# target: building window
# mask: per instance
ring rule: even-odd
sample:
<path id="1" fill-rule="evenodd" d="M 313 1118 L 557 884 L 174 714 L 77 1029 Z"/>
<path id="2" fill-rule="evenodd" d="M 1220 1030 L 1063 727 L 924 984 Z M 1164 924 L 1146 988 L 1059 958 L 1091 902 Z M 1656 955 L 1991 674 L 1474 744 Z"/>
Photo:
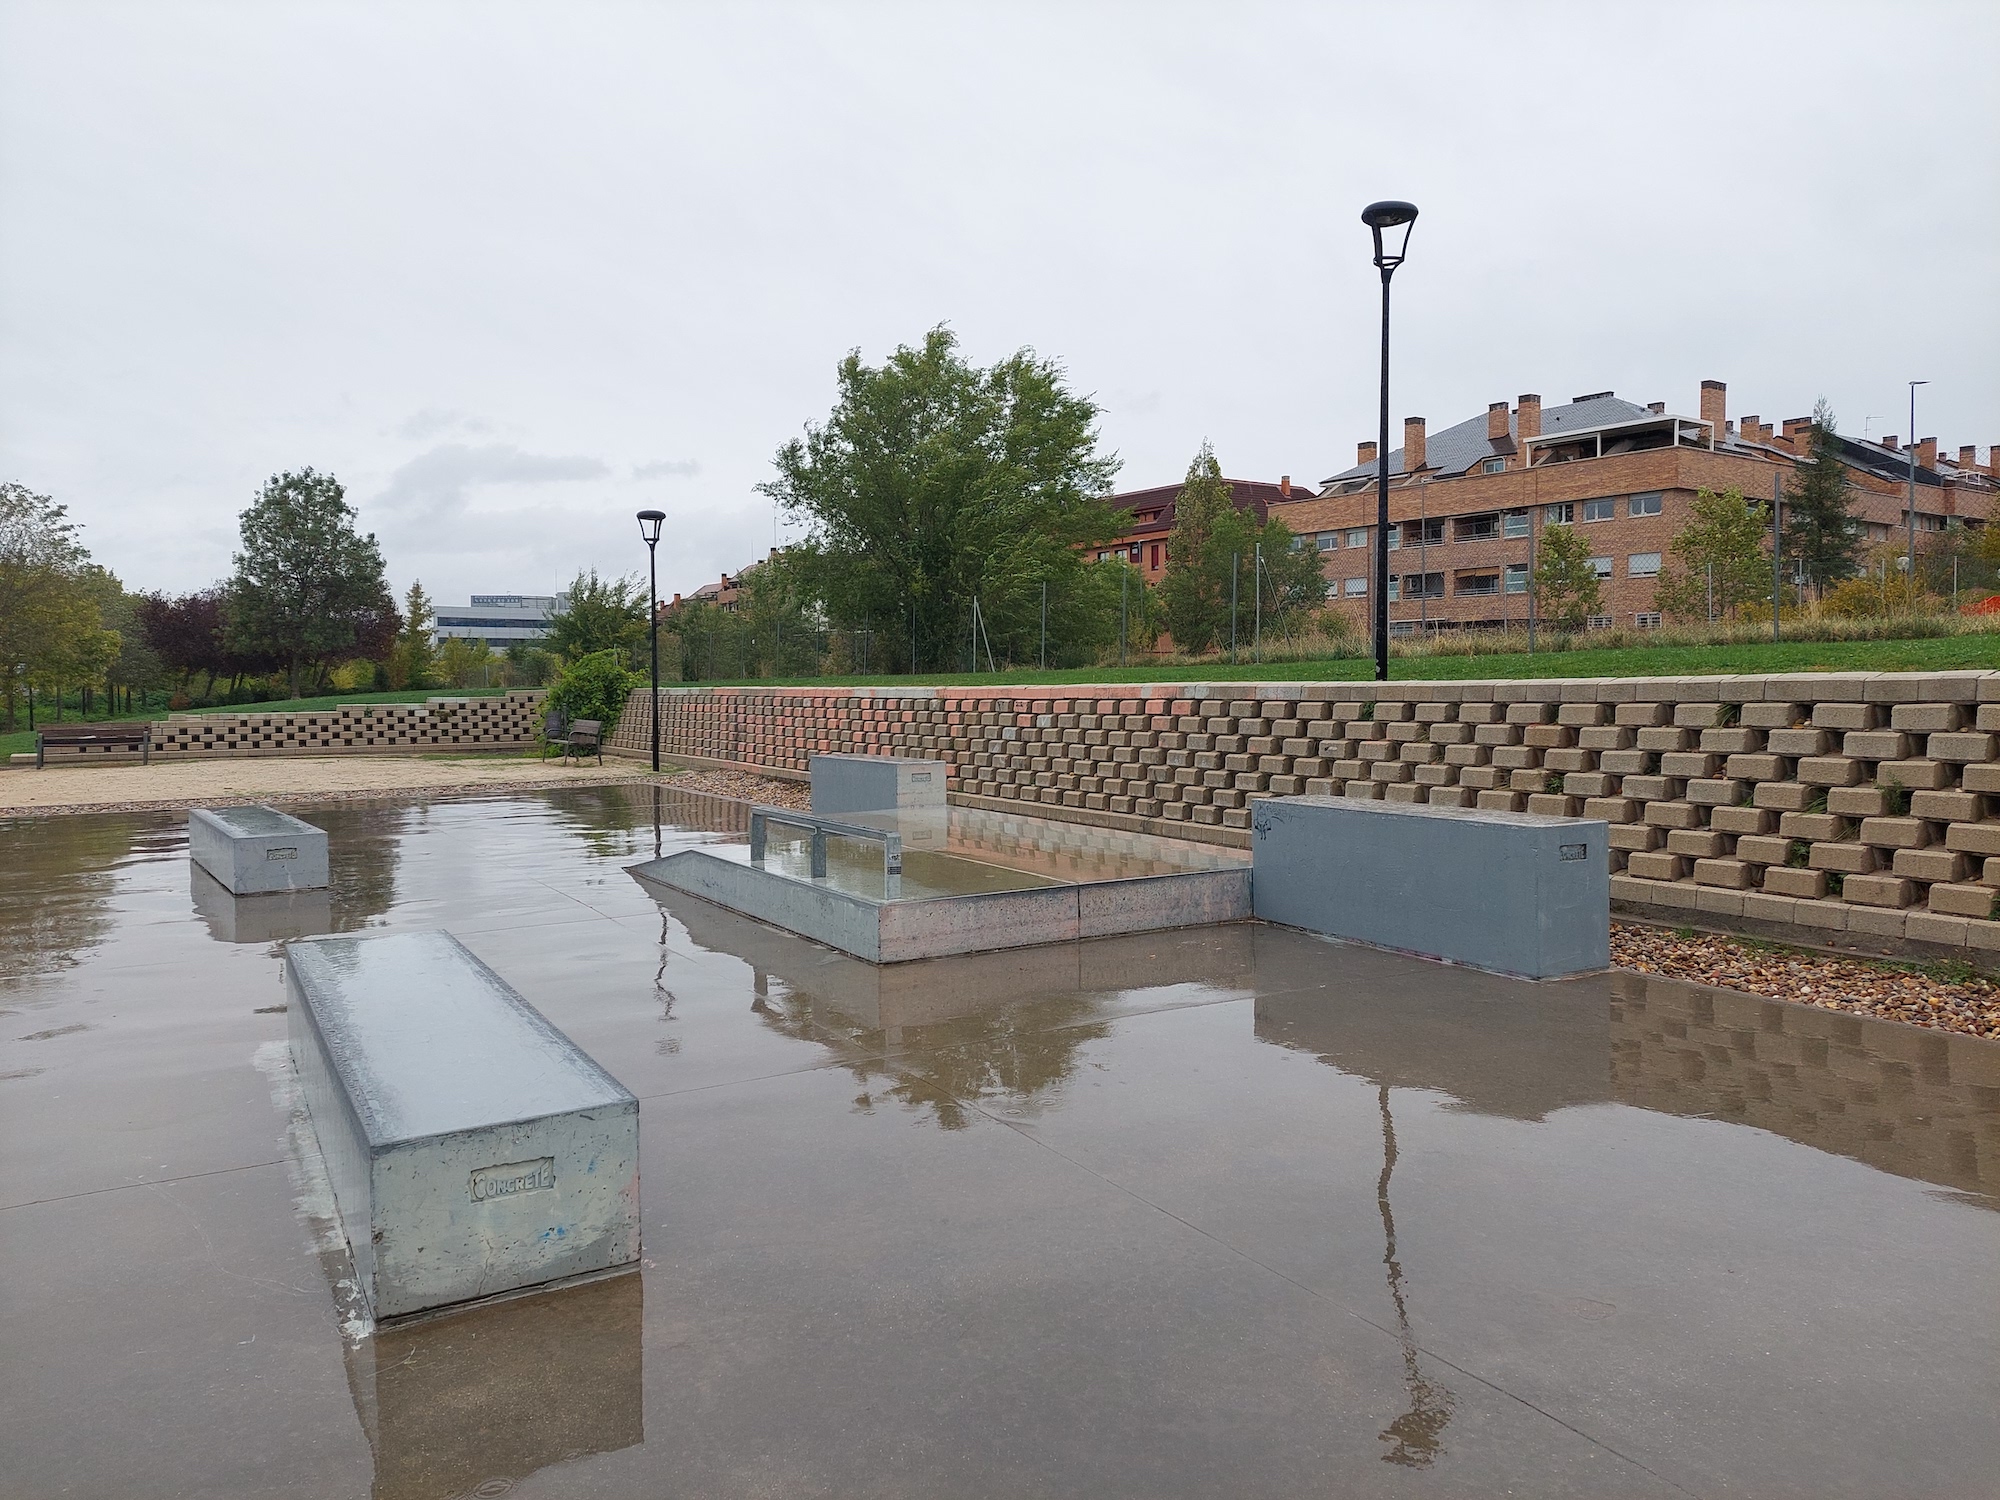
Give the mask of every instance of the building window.
<path id="1" fill-rule="evenodd" d="M 1390 634 L 1394 637 L 1406 637 L 1416 633 L 1419 621 L 1397 621 L 1390 624 Z"/>
<path id="2" fill-rule="evenodd" d="M 1316 537 L 1317 549 L 1323 552 L 1337 549 L 1339 544 L 1339 534 L 1335 532 L 1319 532 Z"/>
<path id="3" fill-rule="evenodd" d="M 1601 557 L 1592 557 L 1590 560 L 1593 571 L 1598 579 L 1608 579 L 1613 576 L 1614 568 L 1613 558 L 1606 556 Z M 1657 571 L 1657 562 L 1654 570 Z"/>
<path id="4" fill-rule="evenodd" d="M 1484 573 L 1480 574 L 1462 575 L 1457 579 L 1457 593 L 1462 596 L 1478 596 L 1497 595 L 1500 591 L 1500 575 L 1496 573 Z"/>
<path id="5" fill-rule="evenodd" d="M 1584 500 L 1582 507 L 1582 521 L 1587 522 L 1606 521 L 1614 519 L 1615 511 L 1615 500 L 1611 498 Z"/>
<path id="6" fill-rule="evenodd" d="M 1418 522 L 1410 540 L 1410 545 L 1442 545 L 1444 541 L 1444 519 L 1425 519 Z"/>
<path id="7" fill-rule="evenodd" d="M 1155 543 L 1150 546 L 1150 567 L 1155 570 L 1159 569 L 1161 565 L 1161 544 Z"/>
<path id="8" fill-rule="evenodd" d="M 1342 594 L 1346 597 L 1366 596 L 1368 582 L 1366 577 L 1352 577 L 1344 580 L 1342 584 Z"/>
<path id="9" fill-rule="evenodd" d="M 1096 555 L 1096 561 L 1101 562 L 1108 560 L 1112 555 L 1109 550 L 1099 550 Z"/>
<path id="10" fill-rule="evenodd" d="M 1289 546 L 1290 550 L 1302 550 L 1310 544 L 1311 539 L 1301 534 L 1292 536 Z"/>
<path id="11" fill-rule="evenodd" d="M 1399 576 L 1391 575 L 1387 578 L 1386 598 L 1388 602 L 1399 602 L 1401 597 Z"/>
<path id="12" fill-rule="evenodd" d="M 1574 523 L 1575 506 L 1573 502 L 1556 502 L 1545 506 L 1545 523 L 1550 524 L 1570 525 Z"/>
<path id="13" fill-rule="evenodd" d="M 1345 533 L 1343 545 L 1352 548 L 1365 546 L 1367 538 L 1367 529 L 1363 527 L 1349 528 Z"/>
<path id="14" fill-rule="evenodd" d="M 1505 567 L 1504 592 L 1508 594 L 1525 594 L 1528 590 L 1528 566 L 1524 563 L 1510 563 Z"/>
<path id="15" fill-rule="evenodd" d="M 1661 515 L 1663 498 L 1662 492 L 1649 492 L 1632 495 L 1628 502 L 1628 515 L 1634 518 Z"/>
<path id="16" fill-rule="evenodd" d="M 1412 599 L 1445 597 L 1445 578 L 1442 572 L 1404 574 L 1401 580 L 1402 587 L 1400 597 Z"/>
<path id="17" fill-rule="evenodd" d="M 1140 563 L 1142 553 L 1141 544 L 1134 542 L 1129 547 L 1129 561 L 1135 566 Z"/>
<path id="18" fill-rule="evenodd" d="M 1610 629 L 1612 622 L 1612 617 L 1608 615 L 1593 615 L 1586 618 L 1586 628 L 1592 630 Z"/>
<path id="19" fill-rule="evenodd" d="M 1661 570 L 1661 554 L 1656 552 L 1631 554 L 1628 559 L 1628 576 L 1635 578 L 1656 577 Z"/>
<path id="20" fill-rule="evenodd" d="M 1486 514 L 1458 518 L 1454 524 L 1454 539 L 1459 542 L 1491 540 L 1500 535 L 1500 520 L 1497 514 Z"/>
<path id="21" fill-rule="evenodd" d="M 1636 628 L 1645 629 L 1659 628 L 1662 623 L 1662 615 L 1658 612 L 1639 612 L 1634 614 L 1634 623 Z"/>
<path id="22" fill-rule="evenodd" d="M 1527 510 L 1507 511 L 1502 518 L 1502 535 L 1508 538 L 1522 538 L 1530 535 L 1530 516 Z"/>
<path id="23" fill-rule="evenodd" d="M 1388 530 L 1387 539 L 1387 546 L 1390 551 L 1398 550 L 1402 544 L 1402 526 L 1393 524 Z"/>
<path id="24" fill-rule="evenodd" d="M 1482 472 L 1486 474 L 1497 474 L 1505 471 L 1505 458 L 1487 458 L 1482 465 Z"/>

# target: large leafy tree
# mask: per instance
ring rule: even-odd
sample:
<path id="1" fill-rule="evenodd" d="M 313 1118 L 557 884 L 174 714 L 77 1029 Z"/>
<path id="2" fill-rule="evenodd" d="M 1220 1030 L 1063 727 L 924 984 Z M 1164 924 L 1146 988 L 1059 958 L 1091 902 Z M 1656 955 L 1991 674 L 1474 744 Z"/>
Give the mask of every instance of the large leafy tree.
<path id="1" fill-rule="evenodd" d="M 1117 536 L 1121 518 L 1104 499 L 1118 467 L 1116 457 L 1098 452 L 1097 404 L 1066 389 L 1061 367 L 1024 349 L 983 370 L 967 362 L 950 330 L 940 325 L 917 347 L 900 347 L 879 367 L 867 366 L 855 350 L 838 367 L 838 400 L 828 419 L 778 450 L 775 478 L 760 487 L 809 532 L 792 550 L 802 584 L 834 627 L 900 631 L 902 651 L 919 666 L 956 663 L 964 652 L 975 598 L 997 656 L 1016 661 L 1037 660 L 1045 588 L 1053 660 L 1076 654 L 1091 623 L 1085 547 Z"/>
<path id="2" fill-rule="evenodd" d="M 1841 453 L 1834 412 L 1823 398 L 1814 407 L 1808 455 L 1794 470 L 1793 481 L 1786 493 L 1785 555 L 1798 561 L 1817 597 L 1823 597 L 1828 587 L 1855 574 L 1861 569 L 1862 525 L 1853 513 L 1853 499 Z"/>
<path id="3" fill-rule="evenodd" d="M 64 506 L 15 482 L 0 484 L 0 704 L 8 730 L 14 728 L 24 686 L 52 689 L 93 680 L 116 659 L 121 644 L 115 631 L 106 630 L 84 548 Z"/>
<path id="4" fill-rule="evenodd" d="M 550 619 L 547 636 L 548 646 L 569 663 L 606 650 L 622 652 L 628 663 L 646 635 L 647 590 L 644 581 L 636 576 L 601 578 L 594 568 L 580 572 L 565 591 L 563 608 Z"/>
<path id="5" fill-rule="evenodd" d="M 334 661 L 362 654 L 364 639 L 378 645 L 383 617 L 396 614 L 376 538 L 356 532 L 355 513 L 336 478 L 307 469 L 275 475 L 241 516 L 241 546 L 227 591 L 227 639 L 239 651 L 269 654 L 287 669 L 292 697 L 299 697 L 302 674 L 310 667 L 321 675 Z"/>
<path id="6" fill-rule="evenodd" d="M 1538 614 L 1543 622 L 1568 630 L 1582 630 L 1589 617 L 1600 612 L 1602 605 L 1602 588 L 1592 561 L 1589 543 L 1569 526 L 1552 523 L 1541 530 L 1537 563 L 1531 581 Z"/>
<path id="7" fill-rule="evenodd" d="M 1732 617 L 1745 605 L 1770 602 L 1773 582 L 1768 542 L 1771 527 L 1769 506 L 1762 502 L 1746 502 L 1740 491 L 1732 488 L 1721 491 L 1699 490 L 1690 520 L 1670 544 L 1674 561 L 1662 570 L 1655 589 L 1655 608 L 1684 619 Z"/>

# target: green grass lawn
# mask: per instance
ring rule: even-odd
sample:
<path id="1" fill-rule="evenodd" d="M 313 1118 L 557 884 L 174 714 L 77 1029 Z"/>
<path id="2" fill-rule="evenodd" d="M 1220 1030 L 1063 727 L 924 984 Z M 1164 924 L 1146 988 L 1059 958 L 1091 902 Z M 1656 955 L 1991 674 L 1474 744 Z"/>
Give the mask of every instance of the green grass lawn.
<path id="1" fill-rule="evenodd" d="M 1973 634 L 1911 640 L 1819 642 L 1801 641 L 1741 645 L 1647 647 L 1629 649 L 1392 658 L 1389 672 L 1393 680 L 1449 680 L 1505 678 L 1679 676 L 1827 671 L 1928 671 L 2000 668 L 2000 634 Z M 1166 666 L 1096 667 L 1062 671 L 1013 670 L 996 673 L 789 679 L 718 679 L 684 686 L 1063 684 L 1254 681 L 1259 682 L 1368 680 L 1373 676 L 1372 657 L 1257 664 L 1206 663 Z"/>
<path id="2" fill-rule="evenodd" d="M 421 703 L 432 697 L 460 697 L 499 696 L 505 689 L 477 689 L 455 690 L 432 689 L 397 692 L 361 692 L 191 710 L 196 713 L 257 714 L 291 713 L 329 709 L 345 704 L 396 704 Z M 80 721 L 74 711 L 63 714 L 62 725 L 111 721 L 123 723 L 164 720 L 168 715 L 168 709 L 156 707 L 142 712 L 109 714 L 97 710 Z M 0 733 L 0 766 L 5 764 L 4 756 L 34 752 L 35 735 L 23 727 L 12 733 Z"/>

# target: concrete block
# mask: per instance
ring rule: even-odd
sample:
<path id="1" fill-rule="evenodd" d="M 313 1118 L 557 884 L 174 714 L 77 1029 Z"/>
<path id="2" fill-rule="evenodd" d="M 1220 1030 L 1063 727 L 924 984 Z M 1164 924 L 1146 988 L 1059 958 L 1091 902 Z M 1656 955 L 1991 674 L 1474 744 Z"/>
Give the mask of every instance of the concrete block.
<path id="1" fill-rule="evenodd" d="M 2000 893 L 1983 884 L 1933 884 L 1929 890 L 1929 909 L 1934 914 L 1991 921 L 1995 914 L 1996 899 Z"/>
<path id="2" fill-rule="evenodd" d="M 1904 936 L 1909 940 L 1926 942 L 1951 947 L 1963 947 L 1966 943 L 1969 924 L 1964 918 L 1917 911 L 1907 913 Z"/>
<path id="3" fill-rule="evenodd" d="M 1744 892 L 1742 914 L 1745 918 L 1780 923 L 1790 923 L 1793 919 L 1794 899 L 1761 891 Z"/>
<path id="4" fill-rule="evenodd" d="M 394 1318 L 526 1287 L 612 1270 L 635 1262 L 640 1250 L 637 1100 L 447 932 L 412 932 L 372 938 L 329 937 L 286 945 L 290 1042 L 363 1294 L 377 1319 Z"/>
<path id="5" fill-rule="evenodd" d="M 1763 880 L 1763 891 L 1773 895 L 1802 900 L 1819 900 L 1825 898 L 1827 882 L 1824 871 L 1783 866 L 1772 866 L 1765 869 Z"/>
<path id="6" fill-rule="evenodd" d="M 1253 833 L 1253 906 L 1259 918 L 1381 947 L 1450 960 L 1497 972 L 1544 979 L 1608 966 L 1608 852 L 1605 824 L 1584 820 L 1317 799 L 1259 803 Z"/>
<path id="7" fill-rule="evenodd" d="M 946 804 L 947 763 L 940 760 L 841 754 L 814 754 L 808 759 L 811 778 L 811 811 L 825 815 L 916 809 L 942 809 Z"/>
<path id="8" fill-rule="evenodd" d="M 326 888 L 331 884 L 326 832 L 269 806 L 255 805 L 217 809 L 191 808 L 188 817 L 190 858 L 232 894 L 239 896 Z"/>
<path id="9" fill-rule="evenodd" d="M 1847 931 L 1883 938 L 1901 939 L 1906 936 L 1907 913 L 1900 909 L 1883 909 L 1862 905 L 1855 905 L 1849 910 Z"/>

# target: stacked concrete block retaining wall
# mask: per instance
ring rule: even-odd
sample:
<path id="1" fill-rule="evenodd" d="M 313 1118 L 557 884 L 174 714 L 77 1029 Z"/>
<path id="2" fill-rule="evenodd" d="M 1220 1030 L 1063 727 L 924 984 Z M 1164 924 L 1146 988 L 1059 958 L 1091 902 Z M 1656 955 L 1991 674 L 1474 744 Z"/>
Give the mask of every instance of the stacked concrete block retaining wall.
<path id="1" fill-rule="evenodd" d="M 1875 940 L 2000 953 L 2000 671 L 1366 684 L 1196 684 L 1024 689 L 673 689 L 660 694 L 662 751 L 686 761 L 802 775 L 816 751 L 943 758 L 957 801 L 1246 845 L 1253 799 L 1304 793 L 1589 817 L 1611 824 L 1614 904 Z M 622 715 L 613 748 L 643 755 L 649 718 L 643 689 Z"/>
<path id="2" fill-rule="evenodd" d="M 246 712 L 174 715 L 153 727 L 153 759 L 393 753 L 456 748 L 492 750 L 523 747 L 537 742 L 546 692 L 538 689 L 472 698 L 433 698 L 422 704 L 350 704 L 324 710 L 287 713 Z M 75 760 L 105 758 L 101 749 L 51 745 L 46 752 L 49 765 Z"/>

